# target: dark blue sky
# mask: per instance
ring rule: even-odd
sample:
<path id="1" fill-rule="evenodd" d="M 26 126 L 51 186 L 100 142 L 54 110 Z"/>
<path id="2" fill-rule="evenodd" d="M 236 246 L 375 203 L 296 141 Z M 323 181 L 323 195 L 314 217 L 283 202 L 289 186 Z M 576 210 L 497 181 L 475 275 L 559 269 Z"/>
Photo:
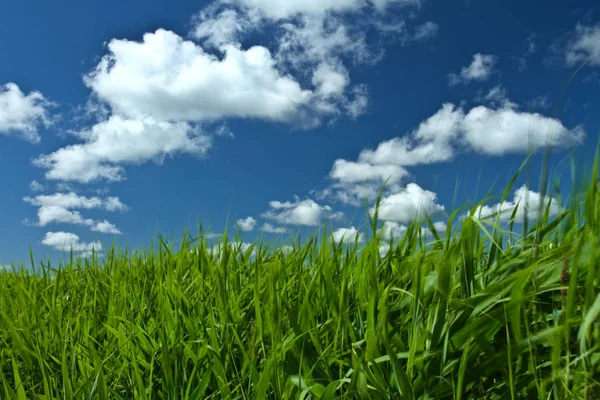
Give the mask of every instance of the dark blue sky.
<path id="1" fill-rule="evenodd" d="M 316 230 L 316 223 L 331 221 L 335 228 L 360 228 L 366 210 L 356 202 L 361 195 L 371 196 L 387 171 L 401 171 L 386 195 L 390 201 L 386 216 L 390 229 L 402 230 L 417 203 L 452 211 L 457 181 L 456 206 L 480 198 L 497 180 L 497 195 L 526 156 L 527 131 L 540 143 L 549 138 L 557 144 L 552 157 L 552 171 L 569 152 L 569 142 L 579 142 L 576 160 L 582 169 L 590 167 L 598 139 L 600 72 L 600 11 L 594 1 L 423 1 L 418 5 L 406 0 L 330 0 L 324 1 L 238 0 L 227 2 L 146 2 L 5 1 L 0 12 L 0 85 L 13 84 L 0 91 L 0 234 L 0 265 L 27 259 L 30 244 L 37 257 L 58 257 L 61 239 L 87 251 L 92 243 L 144 246 L 158 230 L 174 239 L 199 221 L 221 233 L 227 218 L 235 231 L 235 221 L 246 218 L 244 242 L 258 239 L 266 223 L 289 232 Z M 384 157 L 382 148 L 366 156 L 364 151 L 397 137 L 393 155 Z M 541 157 L 533 157 L 531 190 L 537 192 Z M 222 15 L 233 15 L 240 30 L 232 33 Z M 585 66 L 564 91 L 573 72 L 587 59 Z M 101 167 L 117 168 L 118 173 L 101 175 Z M 98 68 L 103 56 L 111 66 Z M 216 133 L 225 126 L 232 136 Z M 251 46 L 269 51 L 250 53 Z M 443 104 L 454 106 L 444 115 Z M 75 144 L 68 156 L 62 150 Z M 39 91 L 45 100 L 30 96 Z M 158 41 L 151 45 L 146 33 Z M 436 220 L 446 221 L 442 211 Z M 127 207 L 114 206 L 116 199 Z"/>

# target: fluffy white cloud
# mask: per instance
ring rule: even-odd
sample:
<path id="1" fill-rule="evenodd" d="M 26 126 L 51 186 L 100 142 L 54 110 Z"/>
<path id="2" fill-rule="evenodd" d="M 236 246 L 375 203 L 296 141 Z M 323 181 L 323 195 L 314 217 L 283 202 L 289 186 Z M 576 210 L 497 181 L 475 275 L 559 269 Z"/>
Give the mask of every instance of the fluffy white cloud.
<path id="1" fill-rule="evenodd" d="M 589 65 L 596 66 L 600 66 L 600 23 L 593 26 L 587 26 L 580 24 L 577 25 L 571 39 L 567 45 L 565 57 L 568 65 L 571 66 L 581 62 L 589 62 Z"/>
<path id="2" fill-rule="evenodd" d="M 490 155 L 501 155 L 507 153 L 519 153 L 526 152 L 531 148 L 536 149 L 549 144 L 553 146 L 565 146 L 582 142 L 585 133 L 580 126 L 569 131 L 559 120 L 536 113 L 520 112 L 509 102 L 505 102 L 503 106 L 495 109 L 484 106 L 477 106 L 466 113 L 452 104 L 446 104 L 434 115 L 421 124 L 409 137 L 397 138 L 382 142 L 375 150 L 364 150 L 359 157 L 359 161 L 375 164 L 389 164 L 407 166 L 446 161 L 454 156 L 457 145 L 467 146 L 478 152 Z"/>
<path id="3" fill-rule="evenodd" d="M 379 218 L 384 221 L 400 222 L 406 223 L 427 215 L 433 216 L 445 213 L 445 207 L 436 203 L 437 199 L 437 195 L 433 192 L 423 189 L 418 185 L 414 183 L 410 183 L 402 191 L 390 195 L 382 199 L 379 209 Z M 375 210 L 374 206 L 370 211 L 372 215 Z"/>
<path id="4" fill-rule="evenodd" d="M 530 190 L 524 185 L 515 191 L 512 201 L 507 201 L 490 206 L 484 205 L 475 210 L 474 218 L 484 219 L 489 217 L 494 218 L 499 214 L 501 222 L 509 222 L 515 208 L 518 207 L 515 217 L 515 222 L 521 222 L 527 214 L 528 220 L 534 220 L 538 218 L 538 213 L 541 202 L 543 208 L 541 212 L 545 212 L 546 206 L 550 203 L 549 214 L 550 218 L 557 216 L 560 211 L 560 206 L 557 200 L 546 196 L 542 197 L 540 193 Z"/>
<path id="5" fill-rule="evenodd" d="M 230 117 L 247 117 L 278 121 L 292 121 L 301 118 L 304 108 L 311 100 L 312 92 L 301 88 L 299 83 L 290 76 L 284 76 L 276 68 L 276 62 L 267 48 L 258 45 L 244 50 L 232 44 L 221 46 L 224 53 L 222 60 L 192 42 L 183 39 L 173 32 L 161 29 L 153 33 L 145 33 L 142 42 L 112 39 L 108 45 L 109 52 L 92 72 L 84 80 L 99 98 L 110 105 L 114 113 L 131 118 L 151 117 L 164 121 L 202 121 Z"/>
<path id="6" fill-rule="evenodd" d="M 114 115 L 108 120 L 94 125 L 90 131 L 84 132 L 79 135 L 86 142 L 68 146 L 58 150 L 53 153 L 41 156 L 34 161 L 35 165 L 48 170 L 45 177 L 54 180 L 75 181 L 87 183 L 100 179 L 105 179 L 111 181 L 119 181 L 124 179 L 122 163 L 139 164 L 149 160 L 154 160 L 159 162 L 166 157 L 179 153 L 188 153 L 198 155 L 204 154 L 211 147 L 211 141 L 210 137 L 203 135 L 199 129 L 195 128 L 184 122 L 174 123 L 156 121 L 150 117 L 140 120 L 125 119 Z"/>
<path id="7" fill-rule="evenodd" d="M 47 232 L 41 243 L 60 251 L 71 251 L 79 253 L 83 253 L 83 255 L 89 254 L 93 251 L 98 252 L 102 250 L 102 245 L 99 241 L 88 243 L 82 243 L 76 234 L 65 232 Z"/>
<path id="8" fill-rule="evenodd" d="M 387 180 L 391 183 L 399 183 L 408 173 L 405 169 L 397 165 L 387 164 L 374 165 L 364 162 L 353 162 L 342 159 L 337 159 L 334 164 L 330 173 L 330 177 L 340 182 L 345 183 L 372 182 L 378 182 L 382 183 Z"/>
<path id="9" fill-rule="evenodd" d="M 224 45 L 232 43 L 238 43 L 242 35 L 248 31 L 257 27 L 260 22 L 261 16 L 257 13 L 250 10 L 242 12 L 232 9 L 219 10 L 213 5 L 204 9 L 195 16 L 195 25 L 191 33 L 193 37 L 199 40 L 204 40 L 204 43 L 217 48 Z"/>
<path id="10" fill-rule="evenodd" d="M 549 145 L 556 147 L 564 147 L 581 143 L 585 135 L 583 128 L 579 126 L 569 130 L 557 119 L 547 117 L 537 113 L 522 112 L 517 109 L 515 104 L 504 98 L 500 107 L 477 106 L 466 112 L 461 108 L 451 104 L 444 104 L 440 110 L 419 125 L 419 127 L 406 136 L 383 141 L 374 149 L 365 149 L 360 152 L 357 162 L 340 159 L 335 161 L 329 175 L 333 182 L 328 188 L 317 194 L 317 199 L 332 198 L 353 205 L 360 205 L 366 199 L 370 201 L 374 200 L 384 180 L 392 175 L 384 193 L 390 194 L 397 193 L 401 188 L 400 183 L 408 174 L 405 167 L 449 161 L 461 150 L 467 149 L 484 154 L 496 156 L 511 153 L 523 153 Z M 504 97 L 503 88 L 497 87 L 490 91 L 487 97 L 498 101 Z"/>
<path id="11" fill-rule="evenodd" d="M 261 215 L 265 218 L 269 219 L 281 224 L 288 225 L 313 226 L 318 226 L 322 218 L 328 217 L 334 219 L 340 219 L 342 214 L 333 212 L 330 206 L 317 204 L 314 200 L 308 198 L 303 200 L 297 197 L 294 202 L 285 202 L 273 201 L 269 202 L 269 210 Z"/>
<path id="12" fill-rule="evenodd" d="M 287 231 L 288 230 L 282 227 L 276 227 L 269 223 L 264 223 L 261 229 L 264 232 L 268 233 L 279 234 L 286 233 Z"/>
<path id="13" fill-rule="evenodd" d="M 571 130 L 567 128 L 557 119 L 546 117 L 537 113 L 520 112 L 509 106 L 494 110 L 483 106 L 472 108 L 463 118 L 460 127 L 463 141 L 475 151 L 491 155 L 502 155 L 508 153 L 519 153 L 549 145 L 556 147 L 561 147 L 578 144 L 583 140 L 584 136 L 583 128 L 579 126 Z"/>
<path id="14" fill-rule="evenodd" d="M 444 104 L 438 112 L 419 125 L 418 129 L 414 131 L 407 137 L 400 137 L 381 142 L 375 150 L 366 149 L 359 154 L 359 162 L 381 165 L 394 165 L 409 166 L 447 161 L 454 156 L 454 150 L 451 145 L 451 141 L 457 137 L 463 117 L 462 110 L 457 111 L 453 104 Z"/>
<path id="15" fill-rule="evenodd" d="M 113 224 L 105 220 L 95 223 L 95 225 L 90 229 L 93 231 L 108 234 L 120 235 L 122 234 L 120 230 Z"/>
<path id="16" fill-rule="evenodd" d="M 364 242 L 364 237 L 362 233 L 358 231 L 354 226 L 350 228 L 340 228 L 334 231 L 332 235 L 334 242 L 338 243 L 342 242 L 343 243 L 354 243 L 357 238 L 359 243 Z"/>
<path id="17" fill-rule="evenodd" d="M 8 83 L 0 87 L 0 135 L 16 134 L 21 136 L 27 140 L 36 143 L 40 141 L 40 137 L 38 131 L 38 126 L 43 125 L 48 126 L 51 122 L 48 113 L 48 109 L 51 103 L 45 99 L 43 95 L 36 90 L 25 95 L 16 83 Z"/>
<path id="18" fill-rule="evenodd" d="M 472 63 L 468 66 L 462 68 L 460 74 L 451 73 L 448 77 L 450 85 L 455 85 L 459 83 L 468 83 L 472 81 L 482 81 L 487 80 L 492 73 L 495 64 L 498 59 L 493 55 L 477 53 L 473 57 Z"/>
<path id="19" fill-rule="evenodd" d="M 253 231 L 257 223 L 256 219 L 252 217 L 248 217 L 246 218 L 237 220 L 236 225 L 243 231 L 248 232 Z"/>
<path id="20" fill-rule="evenodd" d="M 431 21 L 428 21 L 423 24 L 416 27 L 414 35 L 414 40 L 419 41 L 429 40 L 437 35 L 439 30 L 439 25 Z"/>
<path id="21" fill-rule="evenodd" d="M 107 221 L 96 222 L 92 219 L 84 218 L 77 209 L 102 209 L 108 211 L 126 211 L 127 207 L 116 197 L 111 197 L 105 198 L 80 196 L 73 192 L 69 193 L 57 193 L 49 195 L 41 195 L 34 197 L 24 197 L 25 202 L 38 207 L 38 226 L 45 226 L 51 223 L 73 224 L 90 226 L 92 230 L 104 233 L 120 233 L 116 227 Z"/>

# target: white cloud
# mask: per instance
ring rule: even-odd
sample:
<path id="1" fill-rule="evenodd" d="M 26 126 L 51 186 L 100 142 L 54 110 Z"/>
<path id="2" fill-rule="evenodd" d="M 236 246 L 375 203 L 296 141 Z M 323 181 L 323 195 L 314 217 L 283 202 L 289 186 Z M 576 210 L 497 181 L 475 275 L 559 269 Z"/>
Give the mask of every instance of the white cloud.
<path id="1" fill-rule="evenodd" d="M 327 12 L 334 12 L 358 10 L 366 5 L 366 1 L 362 0 L 288 0 L 284 1 L 278 0 L 224 0 L 223 3 L 235 3 L 240 4 L 250 9 L 258 10 L 263 13 L 267 17 L 276 20 L 285 19 L 302 14 L 309 14 L 314 17 Z"/>
<path id="2" fill-rule="evenodd" d="M 40 141 L 40 136 L 38 132 L 39 125 L 49 126 L 51 121 L 48 115 L 48 109 L 51 104 L 39 91 L 33 91 L 26 95 L 21 90 L 15 83 L 8 83 L 0 87 L 0 135 L 16 134 L 31 142 L 36 143 Z"/>
<path id="3" fill-rule="evenodd" d="M 469 66 L 462 68 L 460 74 L 451 73 L 448 77 L 450 85 L 455 85 L 459 83 L 468 83 L 472 81 L 483 81 L 487 80 L 493 71 L 497 58 L 493 55 L 477 53 L 473 57 L 473 61 Z"/>
<path id="4" fill-rule="evenodd" d="M 184 122 L 174 123 L 156 121 L 151 118 L 140 120 L 129 120 L 114 115 L 108 120 L 94 125 L 90 131 L 84 132 L 78 135 L 85 139 L 85 143 L 75 144 L 59 149 L 53 153 L 41 156 L 34 161 L 35 165 L 47 169 L 46 178 L 54 180 L 75 181 L 87 183 L 101 179 L 112 181 L 119 181 L 125 179 L 121 163 L 140 164 L 149 160 L 154 160 L 159 162 L 166 157 L 181 153 L 188 153 L 198 155 L 204 154 L 211 147 L 211 141 L 209 137 L 203 135 L 199 129 L 195 128 Z"/>
<path id="5" fill-rule="evenodd" d="M 257 223 L 256 219 L 252 217 L 248 217 L 246 218 L 237 220 L 236 224 L 242 231 L 247 232 L 253 231 Z"/>
<path id="6" fill-rule="evenodd" d="M 354 243 L 357 238 L 359 243 L 364 242 L 364 237 L 362 233 L 358 231 L 354 226 L 350 228 L 340 228 L 333 232 L 332 234 L 334 242 L 339 243 L 341 242 L 346 243 Z"/>
<path id="7" fill-rule="evenodd" d="M 388 179 L 390 183 L 398 183 L 409 173 L 403 168 L 397 165 L 389 164 L 372 165 L 365 162 L 353 162 L 342 159 L 337 159 L 334 164 L 330 173 L 330 177 L 342 183 L 375 182 L 382 183 Z"/>
<path id="8" fill-rule="evenodd" d="M 108 234 L 120 235 L 122 234 L 120 230 L 113 224 L 107 221 L 108 220 L 103 220 L 105 221 L 98 222 L 90 229 L 93 231 Z"/>
<path id="9" fill-rule="evenodd" d="M 516 105 L 508 100 L 507 92 L 505 88 L 500 84 L 499 84 L 490 89 L 488 93 L 484 96 L 483 101 L 490 104 L 494 106 L 498 106 L 506 104 L 508 106 L 514 107 Z"/>
<path id="10" fill-rule="evenodd" d="M 287 232 L 287 229 L 286 229 L 282 227 L 276 227 L 269 223 L 264 223 L 264 224 L 261 229 L 263 232 L 277 234 L 282 234 Z"/>
<path id="11" fill-rule="evenodd" d="M 443 205 L 436 204 L 437 196 L 434 192 L 422 189 L 418 184 L 410 183 L 401 192 L 392 194 L 382 199 L 379 209 L 379 220 L 406 223 L 428 215 L 432 216 L 445 213 L 445 209 Z M 375 209 L 374 207 L 370 211 L 372 215 Z"/>
<path id="12" fill-rule="evenodd" d="M 392 239 L 400 240 L 404 238 L 407 232 L 408 228 L 406 225 L 397 222 L 391 221 L 384 221 L 379 231 L 382 235 L 382 239 L 386 241 Z M 434 222 L 434 227 L 437 233 L 439 234 L 446 231 L 446 223 L 442 221 Z M 426 236 L 431 236 L 431 231 L 429 225 L 425 225 L 420 227 L 421 235 Z"/>
<path id="13" fill-rule="evenodd" d="M 97 252 L 102 251 L 102 245 L 99 241 L 88 243 L 82 243 L 76 234 L 64 232 L 47 232 L 41 243 L 60 251 L 71 251 L 79 253 L 83 253 L 83 255 L 90 254 L 93 250 Z"/>
<path id="14" fill-rule="evenodd" d="M 458 136 L 464 115 L 461 109 L 456 110 L 453 104 L 444 104 L 438 112 L 420 124 L 417 130 L 413 131 L 409 136 L 395 138 L 381 142 L 375 150 L 366 149 L 359 154 L 359 161 L 379 165 L 392 165 L 409 166 L 447 161 L 455 155 L 450 142 Z"/>
<path id="15" fill-rule="evenodd" d="M 522 112 L 517 109 L 515 104 L 504 98 L 500 107 L 477 106 L 465 113 L 463 109 L 452 104 L 444 104 L 440 110 L 420 124 L 418 128 L 406 136 L 393 138 L 382 142 L 374 149 L 365 149 L 361 151 L 356 162 L 340 159 L 335 161 L 329 175 L 333 182 L 329 187 L 317 194 L 318 199 L 332 198 L 345 203 L 357 206 L 363 203 L 365 198 L 369 201 L 373 201 L 386 178 L 393 175 L 385 189 L 384 194 L 397 193 L 401 188 L 400 184 L 405 177 L 409 175 L 405 167 L 450 161 L 461 150 L 471 150 L 479 153 L 496 156 L 512 153 L 523 153 L 540 148 L 549 144 L 554 147 L 563 147 L 580 144 L 584 140 L 585 133 L 581 125 L 569 130 L 558 119 L 550 118 L 537 113 Z M 487 97 L 498 101 L 504 97 L 503 88 L 497 87 L 491 90 Z"/>
<path id="16" fill-rule="evenodd" d="M 375 164 L 390 164 L 407 166 L 446 161 L 452 158 L 457 150 L 453 146 L 460 145 L 467 146 L 478 152 L 490 155 L 501 155 L 507 153 L 525 153 L 531 148 L 536 149 L 549 144 L 553 146 L 565 146 L 578 143 L 583 140 L 584 132 L 580 126 L 570 130 L 563 126 L 559 120 L 536 113 L 520 112 L 509 102 L 504 102 L 503 106 L 495 109 L 484 106 L 477 106 L 466 113 L 452 104 L 446 104 L 433 116 L 420 125 L 416 131 L 412 132 L 411 137 L 396 138 L 380 143 L 376 150 L 364 150 L 359 157 L 359 161 Z"/>
<path id="17" fill-rule="evenodd" d="M 294 202 L 285 202 L 273 201 L 269 202 L 269 210 L 261 215 L 265 218 L 269 219 L 281 224 L 288 225 L 313 226 L 318 226 L 322 218 L 328 217 L 334 219 L 339 219 L 342 214 L 333 212 L 330 206 L 324 205 L 320 205 L 310 198 L 302 200 L 297 197 Z"/>
<path id="18" fill-rule="evenodd" d="M 114 113 L 135 119 L 151 117 L 164 121 L 203 121 L 229 117 L 257 118 L 275 121 L 293 121 L 302 117 L 303 107 L 309 104 L 312 94 L 311 90 L 303 90 L 297 81 L 290 76 L 282 75 L 276 68 L 276 62 L 267 48 L 256 45 L 244 51 L 232 44 L 223 45 L 221 49 L 224 53 L 222 59 L 205 51 L 193 42 L 184 40 L 173 32 L 160 29 L 153 33 L 144 34 L 142 42 L 112 39 L 108 45 L 109 52 L 92 72 L 84 80 L 99 98 L 110 105 Z"/>
<path id="19" fill-rule="evenodd" d="M 600 23 L 593 26 L 587 26 L 580 24 L 577 25 L 571 39 L 567 45 L 565 57 L 567 65 L 572 66 L 579 63 L 588 62 L 592 66 L 600 66 Z"/>
<path id="20" fill-rule="evenodd" d="M 423 24 L 416 27 L 414 36 L 414 40 L 419 41 L 423 41 L 428 40 L 437 36 L 439 29 L 439 25 L 431 21 L 428 21 Z"/>
<path id="21" fill-rule="evenodd" d="M 40 192 L 44 190 L 44 186 L 36 180 L 33 181 L 29 183 L 31 184 L 29 186 L 31 191 L 36 192 Z"/>
<path id="22" fill-rule="evenodd" d="M 241 12 L 231 9 L 226 9 L 219 12 L 218 7 L 208 6 L 195 17 L 195 25 L 191 34 L 195 39 L 204 40 L 206 44 L 217 48 L 224 45 L 232 43 L 238 43 L 242 35 L 248 31 L 257 27 L 260 21 L 260 15 L 249 11 L 245 12 Z"/>
<path id="23" fill-rule="evenodd" d="M 408 227 L 397 222 L 389 221 L 384 221 L 381 228 L 379 230 L 384 240 L 389 240 L 393 238 L 396 239 L 402 239 L 405 235 Z"/>
<path id="24" fill-rule="evenodd" d="M 445 232 L 447 228 L 447 223 L 442 221 L 438 221 L 433 224 L 435 229 L 438 233 L 443 232 Z"/>
<path id="25" fill-rule="evenodd" d="M 102 209 L 108 211 L 126 211 L 127 207 L 116 197 L 111 197 L 105 198 L 80 196 L 72 192 L 70 193 L 57 193 L 49 195 L 41 195 L 34 197 L 23 197 L 25 202 L 38 207 L 38 220 L 37 225 L 42 227 L 52 223 L 72 224 L 90 226 L 92 230 L 105 233 L 115 233 L 119 230 L 107 221 L 103 221 L 99 222 L 82 216 L 79 211 L 75 211 L 72 209 Z"/>
<path id="26" fill-rule="evenodd" d="M 508 153 L 519 153 L 549 145 L 556 147 L 563 147 L 578 144 L 583 140 L 584 136 L 583 128 L 579 126 L 572 130 L 566 129 L 558 119 L 550 118 L 537 113 L 520 112 L 509 106 L 494 110 L 483 106 L 479 106 L 472 109 L 466 114 L 461 122 L 462 140 L 475 151 L 491 155 L 502 155 Z"/>
<path id="27" fill-rule="evenodd" d="M 499 214 L 501 222 L 509 222 L 513 213 L 518 204 L 518 209 L 515 218 L 515 222 L 521 222 L 527 214 L 528 220 L 534 220 L 538 218 L 538 214 L 540 203 L 542 204 L 542 212 L 545 212 L 546 207 L 550 202 L 549 215 L 550 218 L 557 216 L 560 211 L 560 207 L 558 201 L 546 195 L 543 198 L 540 193 L 530 190 L 524 185 L 515 191 L 512 201 L 507 201 L 490 206 L 484 205 L 475 210 L 474 218 L 479 218 L 481 219 L 489 217 L 494 218 Z"/>

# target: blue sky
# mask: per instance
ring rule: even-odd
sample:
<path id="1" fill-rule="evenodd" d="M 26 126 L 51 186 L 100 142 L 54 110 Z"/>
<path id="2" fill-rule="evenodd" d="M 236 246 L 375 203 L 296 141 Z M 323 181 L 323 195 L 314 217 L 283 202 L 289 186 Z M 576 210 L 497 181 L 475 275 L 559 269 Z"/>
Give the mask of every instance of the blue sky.
<path id="1" fill-rule="evenodd" d="M 25 260 L 31 245 L 37 258 L 57 259 L 66 245 L 84 253 L 91 248 L 116 244 L 137 248 L 148 244 L 158 231 L 174 239 L 199 222 L 218 234 L 229 220 L 230 230 L 240 229 L 243 241 L 289 237 L 292 232 L 313 232 L 326 221 L 348 237 L 360 230 L 366 213 L 364 199 L 372 201 L 380 184 L 391 175 L 382 215 L 384 233 L 397 235 L 422 210 L 435 215 L 441 229 L 452 208 L 480 198 L 496 181 L 498 195 L 531 148 L 553 143 L 552 172 L 563 172 L 563 185 L 569 185 L 564 158 L 575 145 L 578 165 L 588 169 L 598 141 L 600 72 L 600 12 L 592 2 L 389 0 L 226 0 L 210 2 L 108 2 L 7 1 L 0 14 L 0 183 L 0 265 Z M 483 212 L 509 211 L 521 198 L 537 199 L 540 155 L 533 158 L 531 192 L 521 188 L 525 180 L 520 180 L 508 202 L 500 206 L 491 201 Z M 561 97 L 569 78 L 581 64 L 586 63 Z"/>

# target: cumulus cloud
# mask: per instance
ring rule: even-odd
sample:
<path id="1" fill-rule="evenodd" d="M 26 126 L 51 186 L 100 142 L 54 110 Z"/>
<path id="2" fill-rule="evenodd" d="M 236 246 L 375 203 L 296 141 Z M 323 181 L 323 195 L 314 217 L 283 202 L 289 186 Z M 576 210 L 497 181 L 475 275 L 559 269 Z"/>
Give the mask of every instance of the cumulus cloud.
<path id="1" fill-rule="evenodd" d="M 87 243 L 81 242 L 79 236 L 75 234 L 61 231 L 62 232 L 47 232 L 41 243 L 60 251 L 71 251 L 78 253 L 82 253 L 82 255 L 89 255 L 93 251 L 98 252 L 102 250 L 102 245 L 99 241 Z"/>
<path id="2" fill-rule="evenodd" d="M 540 193 L 530 190 L 524 185 L 514 192 L 513 200 L 495 204 L 491 206 L 485 205 L 479 207 L 475 210 L 474 217 L 480 219 L 489 218 L 487 217 L 495 218 L 498 214 L 501 222 L 509 222 L 513 212 L 518 205 L 518 208 L 515 217 L 515 222 L 519 222 L 523 220 L 526 215 L 529 220 L 534 220 L 538 218 L 540 204 L 542 204 L 542 212 L 545 212 L 546 206 L 550 203 L 549 214 L 550 218 L 557 216 L 560 211 L 560 206 L 557 200 L 546 195 L 543 198 Z"/>
<path id="3" fill-rule="evenodd" d="M 379 218 L 384 221 L 407 223 L 417 219 L 428 215 L 433 217 L 445 213 L 445 207 L 437 203 L 437 195 L 433 192 L 423 189 L 418 185 L 414 183 L 410 183 L 398 193 L 391 194 L 382 199 L 379 209 Z M 375 206 L 370 211 L 372 215 L 375 210 Z"/>
<path id="4" fill-rule="evenodd" d="M 354 226 L 350 228 L 340 228 L 334 231 L 332 235 L 334 242 L 338 243 L 342 242 L 343 243 L 354 243 L 356 239 L 360 243 L 364 242 L 364 237 L 362 233 L 358 231 Z"/>
<path id="5" fill-rule="evenodd" d="M 498 58 L 492 55 L 478 53 L 473 56 L 473 62 L 468 66 L 462 68 L 460 74 L 451 73 L 448 77 L 449 83 L 452 86 L 461 83 L 468 83 L 472 81 L 486 81 L 492 73 Z"/>
<path id="6" fill-rule="evenodd" d="M 600 23 L 593 26 L 589 26 L 578 24 L 577 25 L 568 42 L 565 53 L 565 58 L 567 65 L 572 66 L 579 63 L 588 62 L 592 66 L 600 66 Z"/>
<path id="7" fill-rule="evenodd" d="M 40 136 L 38 130 L 39 125 L 49 126 L 51 121 L 47 111 L 51 104 L 39 91 L 33 91 L 26 95 L 21 90 L 15 83 L 8 83 L 0 87 L 0 135 L 16 134 L 29 141 L 35 143 L 40 142 Z"/>
<path id="8" fill-rule="evenodd" d="M 85 141 L 62 148 L 52 153 L 40 156 L 33 162 L 36 166 L 47 169 L 46 178 L 53 180 L 73 181 L 88 183 L 101 179 L 112 181 L 119 181 L 125 179 L 121 163 L 138 164 L 151 160 L 160 162 L 166 157 L 181 153 L 204 155 L 211 145 L 211 138 L 202 134 L 200 129 L 183 122 L 174 123 L 158 121 L 150 117 L 140 120 L 130 119 L 114 116 L 108 120 L 97 124 L 89 130 L 78 135 Z"/>
<path id="9" fill-rule="evenodd" d="M 35 206 L 39 207 L 37 212 L 38 218 L 37 225 L 42 227 L 52 223 L 72 224 L 89 226 L 94 231 L 105 233 L 120 233 L 116 227 L 107 221 L 96 221 L 82 216 L 78 209 L 100 209 L 108 211 L 126 211 L 127 207 L 116 197 L 111 197 L 105 198 L 80 196 L 75 193 L 71 192 L 69 193 L 57 193 L 49 195 L 41 195 L 34 197 L 23 197 L 25 202 Z"/>
<path id="10" fill-rule="evenodd" d="M 311 101 L 312 92 L 301 88 L 300 84 L 290 76 L 282 75 L 276 68 L 276 62 L 267 48 L 257 45 L 245 50 L 230 43 L 220 48 L 225 52 L 221 60 L 193 42 L 185 40 L 173 32 L 159 28 L 155 33 L 145 33 L 141 42 L 113 39 L 108 44 L 109 52 L 86 78 L 85 82 L 99 98 L 110 105 L 114 113 L 131 118 L 152 117 L 162 121 L 202 121 L 230 117 L 257 118 L 274 121 L 290 121 L 300 118 L 305 105 Z"/>
<path id="11" fill-rule="evenodd" d="M 508 154 L 524 153 L 549 145 L 555 147 L 564 147 L 581 144 L 586 134 L 581 126 L 570 129 L 566 127 L 557 119 L 535 113 L 519 111 L 514 103 L 507 99 L 501 86 L 491 90 L 486 97 L 490 101 L 501 102 L 500 106 L 493 107 L 481 105 L 467 111 L 450 103 L 444 104 L 439 111 L 424 121 L 414 130 L 407 135 L 383 141 L 374 149 L 365 149 L 361 151 L 356 162 L 342 159 L 335 160 L 329 175 L 332 183 L 324 190 L 316 194 L 318 199 L 331 198 L 353 205 L 360 205 L 365 200 L 373 201 L 385 180 L 391 177 L 383 193 L 389 194 L 398 192 L 402 187 L 401 183 L 409 174 L 405 167 L 444 162 L 453 159 L 459 151 L 468 150 L 492 156 Z"/>
<path id="12" fill-rule="evenodd" d="M 256 219 L 255 219 L 251 216 L 244 219 L 238 219 L 236 223 L 237 225 L 242 231 L 247 232 L 253 231 L 257 223 Z"/>
<path id="13" fill-rule="evenodd" d="M 269 210 L 262 214 L 263 217 L 284 225 L 315 226 L 319 225 L 322 218 L 340 219 L 342 215 L 339 213 L 334 213 L 330 206 L 317 204 L 314 200 L 309 198 L 302 200 L 297 196 L 294 202 L 287 201 L 285 202 L 273 201 L 269 202 Z"/>
<path id="14" fill-rule="evenodd" d="M 375 150 L 364 150 L 359 157 L 359 161 L 375 164 L 388 164 L 408 166 L 446 161 L 454 156 L 456 146 L 465 146 L 479 152 L 490 155 L 500 155 L 508 153 L 520 153 L 547 145 L 564 146 L 580 143 L 584 136 L 584 131 L 580 126 L 569 130 L 559 120 L 539 114 L 519 111 L 510 103 L 505 103 L 501 108 L 491 108 L 484 106 L 476 106 L 466 113 L 463 109 L 452 104 L 444 104 L 439 111 L 420 125 L 409 137 L 397 138 L 382 142 Z"/>
<path id="15" fill-rule="evenodd" d="M 271 224 L 267 222 L 268 223 L 264 223 L 261 229 L 263 232 L 277 234 L 282 234 L 287 232 L 287 229 L 286 229 L 282 227 L 276 227 Z"/>
<path id="16" fill-rule="evenodd" d="M 105 221 L 96 222 L 94 226 L 92 226 L 91 230 L 97 232 L 108 234 L 120 235 L 122 234 L 120 230 L 113 224 L 107 221 L 108 220 L 103 220 Z"/>

